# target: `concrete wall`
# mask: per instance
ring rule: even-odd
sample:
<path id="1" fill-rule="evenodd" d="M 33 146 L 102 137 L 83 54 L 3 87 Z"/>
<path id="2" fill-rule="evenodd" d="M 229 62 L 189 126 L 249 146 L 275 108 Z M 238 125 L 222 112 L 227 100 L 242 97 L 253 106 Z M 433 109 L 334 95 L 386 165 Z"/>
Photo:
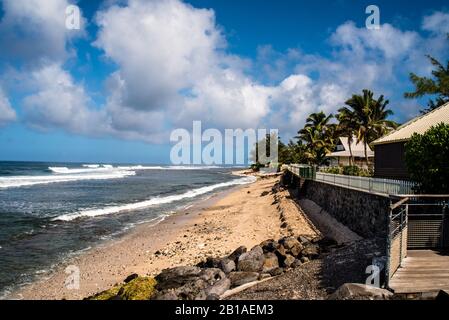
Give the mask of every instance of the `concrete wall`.
<path id="1" fill-rule="evenodd" d="M 299 197 L 311 200 L 321 207 L 325 210 L 340 222 L 359 235 L 366 238 L 382 237 L 386 239 L 388 231 L 388 220 L 390 200 L 388 197 L 324 183 L 310 180 L 306 180 L 299 188 Z"/>

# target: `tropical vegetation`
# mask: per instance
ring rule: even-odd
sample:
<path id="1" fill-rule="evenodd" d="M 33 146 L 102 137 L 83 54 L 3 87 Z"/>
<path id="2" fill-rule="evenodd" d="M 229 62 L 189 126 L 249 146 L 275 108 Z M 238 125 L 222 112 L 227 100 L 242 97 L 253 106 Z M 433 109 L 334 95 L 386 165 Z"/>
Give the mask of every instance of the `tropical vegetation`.
<path id="1" fill-rule="evenodd" d="M 427 57 L 435 68 L 432 72 L 433 78 L 423 77 L 419 76 L 414 73 L 410 73 L 410 79 L 415 87 L 415 91 L 405 93 L 404 96 L 411 99 L 423 97 L 425 95 L 430 95 L 434 97 L 434 99 L 430 99 L 428 103 L 428 108 L 420 111 L 423 114 L 427 113 L 444 104 L 449 102 L 449 60 L 447 61 L 446 66 L 433 57 L 429 55 Z M 448 39 L 449 41 L 449 34 Z"/>
<path id="2" fill-rule="evenodd" d="M 304 163 L 316 166 L 327 165 L 329 162 L 328 154 L 334 151 L 337 141 L 339 137 L 347 137 L 350 143 L 355 142 L 364 144 L 365 161 L 368 165 L 368 157 L 367 150 L 370 143 L 396 128 L 398 124 L 388 118 L 394 113 L 387 107 L 389 103 L 382 94 L 376 99 L 373 92 L 367 90 L 363 90 L 362 94 L 353 96 L 345 102 L 345 106 L 340 107 L 336 116 L 329 114 L 325 114 L 323 111 L 315 113 L 309 115 L 303 128 L 298 131 L 298 135 L 295 137 L 296 141 L 291 141 L 286 145 L 282 143 L 279 144 L 279 163 Z M 350 161 L 351 167 L 354 167 L 354 161 L 351 148 L 350 149 Z"/>
<path id="3" fill-rule="evenodd" d="M 418 183 L 418 191 L 422 193 L 433 194 L 449 194 L 449 125 L 442 123 L 431 128 L 423 134 L 414 134 L 411 138 L 405 145 L 405 158 L 410 178 Z"/>

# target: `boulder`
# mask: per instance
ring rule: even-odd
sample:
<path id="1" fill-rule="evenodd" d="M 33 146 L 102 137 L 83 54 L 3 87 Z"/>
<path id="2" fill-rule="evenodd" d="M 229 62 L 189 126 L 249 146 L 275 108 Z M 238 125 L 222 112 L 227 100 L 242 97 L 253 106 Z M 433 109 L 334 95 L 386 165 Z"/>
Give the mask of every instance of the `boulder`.
<path id="1" fill-rule="evenodd" d="M 124 283 L 128 283 L 133 280 L 137 278 L 138 276 L 138 274 L 134 273 L 130 275 L 124 279 Z"/>
<path id="2" fill-rule="evenodd" d="M 255 272 L 251 272 L 235 271 L 237 272 L 232 272 L 229 274 L 229 278 L 231 282 L 231 287 L 237 287 L 250 282 L 257 281 L 259 277 L 259 273 Z"/>
<path id="3" fill-rule="evenodd" d="M 226 278 L 226 276 L 222 270 L 217 268 L 208 268 L 202 270 L 198 278 L 204 280 L 207 284 L 212 285 L 221 280 L 222 279 Z"/>
<path id="4" fill-rule="evenodd" d="M 363 284 L 353 283 L 346 283 L 339 287 L 333 294 L 329 296 L 328 300 L 387 300 L 393 297 L 393 293 L 387 290 Z"/>
<path id="5" fill-rule="evenodd" d="M 168 269 L 164 269 L 160 274 L 155 277 L 156 281 L 158 282 L 156 286 L 157 290 L 163 290 L 181 287 L 185 284 L 199 277 L 202 271 L 202 269 L 198 267 L 188 266 L 177 267 Z"/>
<path id="6" fill-rule="evenodd" d="M 280 267 L 276 268 L 270 271 L 269 274 L 272 276 L 276 276 L 280 275 L 284 273 L 284 269 Z"/>
<path id="7" fill-rule="evenodd" d="M 270 252 L 274 252 L 279 246 L 279 245 L 275 240 L 271 239 L 263 241 L 260 245 L 265 253 Z"/>
<path id="8" fill-rule="evenodd" d="M 269 194 L 269 191 L 264 191 L 261 193 L 261 197 L 263 197 Z"/>
<path id="9" fill-rule="evenodd" d="M 291 267 L 294 262 L 297 259 L 291 255 L 287 254 L 283 262 L 283 266 L 286 267 Z"/>
<path id="10" fill-rule="evenodd" d="M 298 242 L 298 244 L 293 247 L 289 250 L 291 254 L 295 257 L 296 257 L 300 256 L 301 252 L 302 251 L 304 247 Z"/>
<path id="11" fill-rule="evenodd" d="M 137 277 L 127 283 L 121 287 L 117 294 L 122 300 L 149 300 L 153 296 L 156 291 L 155 289 L 156 283 L 155 279 L 148 277 Z"/>
<path id="12" fill-rule="evenodd" d="M 220 258 L 212 257 L 208 257 L 207 256 L 206 261 L 203 267 L 204 268 L 219 268 L 220 266 L 221 260 Z"/>
<path id="13" fill-rule="evenodd" d="M 245 246 L 241 246 L 238 248 L 228 256 L 228 259 L 233 260 L 236 264 L 239 258 L 242 254 L 247 252 L 247 248 Z"/>
<path id="14" fill-rule="evenodd" d="M 314 244 L 309 244 L 304 247 L 305 248 L 301 251 L 301 255 L 310 259 L 314 259 L 319 257 L 320 253 L 320 249 L 318 245 Z"/>
<path id="15" fill-rule="evenodd" d="M 311 238 L 310 240 L 309 237 L 301 235 L 298 237 L 298 241 L 304 245 L 311 242 Z"/>
<path id="16" fill-rule="evenodd" d="M 265 258 L 264 255 L 262 248 L 260 246 L 256 246 L 253 248 L 248 252 L 244 253 L 238 258 L 237 271 L 256 272 L 261 271 L 264 263 Z"/>
<path id="17" fill-rule="evenodd" d="M 292 263 L 290 267 L 292 268 L 296 268 L 302 265 L 302 263 L 300 259 L 295 259 L 293 263 Z"/>
<path id="18" fill-rule="evenodd" d="M 205 291 L 208 286 L 207 282 L 201 279 L 196 278 L 198 279 L 191 281 L 176 289 L 172 289 L 176 296 L 176 300 L 206 300 L 207 296 L 206 291 Z M 166 296 L 166 290 L 162 290 L 156 297 L 157 300 L 172 300 L 173 294 Z M 161 298 L 164 297 L 164 299 Z"/>
<path id="19" fill-rule="evenodd" d="M 264 272 L 268 272 L 278 267 L 279 267 L 279 263 L 278 258 L 275 253 L 269 252 L 264 254 L 265 259 L 263 264 L 262 271 Z"/>
<path id="20" fill-rule="evenodd" d="M 283 245 L 286 250 L 289 250 L 296 246 L 299 246 L 300 244 L 300 242 L 294 237 L 286 237 L 282 239 L 278 242 Z"/>
<path id="21" fill-rule="evenodd" d="M 231 280 L 227 278 L 224 278 L 218 281 L 214 284 L 213 285 L 206 288 L 205 292 L 207 296 L 208 297 L 212 295 L 220 296 L 229 289 L 230 289 L 231 285 Z"/>
<path id="22" fill-rule="evenodd" d="M 223 258 L 225 259 L 221 259 L 220 264 L 221 271 L 222 270 L 227 274 L 231 272 L 236 270 L 236 265 L 234 261 L 228 258 Z"/>

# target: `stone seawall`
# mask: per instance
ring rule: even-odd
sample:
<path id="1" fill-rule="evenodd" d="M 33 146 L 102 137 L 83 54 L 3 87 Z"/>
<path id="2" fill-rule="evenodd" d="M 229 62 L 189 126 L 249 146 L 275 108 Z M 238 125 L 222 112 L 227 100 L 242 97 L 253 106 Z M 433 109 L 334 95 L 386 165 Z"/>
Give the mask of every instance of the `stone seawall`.
<path id="1" fill-rule="evenodd" d="M 380 195 L 334 185 L 316 181 L 299 179 L 298 177 L 292 178 L 288 172 L 283 182 L 294 182 L 289 186 L 298 190 L 298 195 L 300 199 L 308 199 L 314 202 L 340 222 L 359 235 L 365 238 L 371 238 L 380 237 L 385 239 L 388 231 L 388 219 L 390 200 L 387 196 Z"/>

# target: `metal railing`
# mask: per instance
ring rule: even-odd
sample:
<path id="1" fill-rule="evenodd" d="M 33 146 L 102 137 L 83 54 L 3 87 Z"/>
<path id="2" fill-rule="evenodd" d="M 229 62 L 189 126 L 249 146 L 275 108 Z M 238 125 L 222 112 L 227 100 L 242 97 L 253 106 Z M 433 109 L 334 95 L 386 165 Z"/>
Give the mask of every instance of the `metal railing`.
<path id="1" fill-rule="evenodd" d="M 291 172 L 301 178 L 319 181 L 339 186 L 354 188 L 360 190 L 367 191 L 371 193 L 378 193 L 390 195 L 413 194 L 416 183 L 409 181 L 391 179 L 377 178 L 354 176 L 316 172 L 316 168 L 306 165 L 293 164 L 289 165 L 284 165 L 283 168 Z"/>
<path id="2" fill-rule="evenodd" d="M 329 183 L 340 186 L 344 186 L 366 191 L 373 193 L 392 194 L 414 194 L 414 188 L 416 184 L 414 182 L 401 180 L 378 178 L 364 177 L 333 174 L 318 172 L 317 171 L 315 180 L 318 181 Z"/>

